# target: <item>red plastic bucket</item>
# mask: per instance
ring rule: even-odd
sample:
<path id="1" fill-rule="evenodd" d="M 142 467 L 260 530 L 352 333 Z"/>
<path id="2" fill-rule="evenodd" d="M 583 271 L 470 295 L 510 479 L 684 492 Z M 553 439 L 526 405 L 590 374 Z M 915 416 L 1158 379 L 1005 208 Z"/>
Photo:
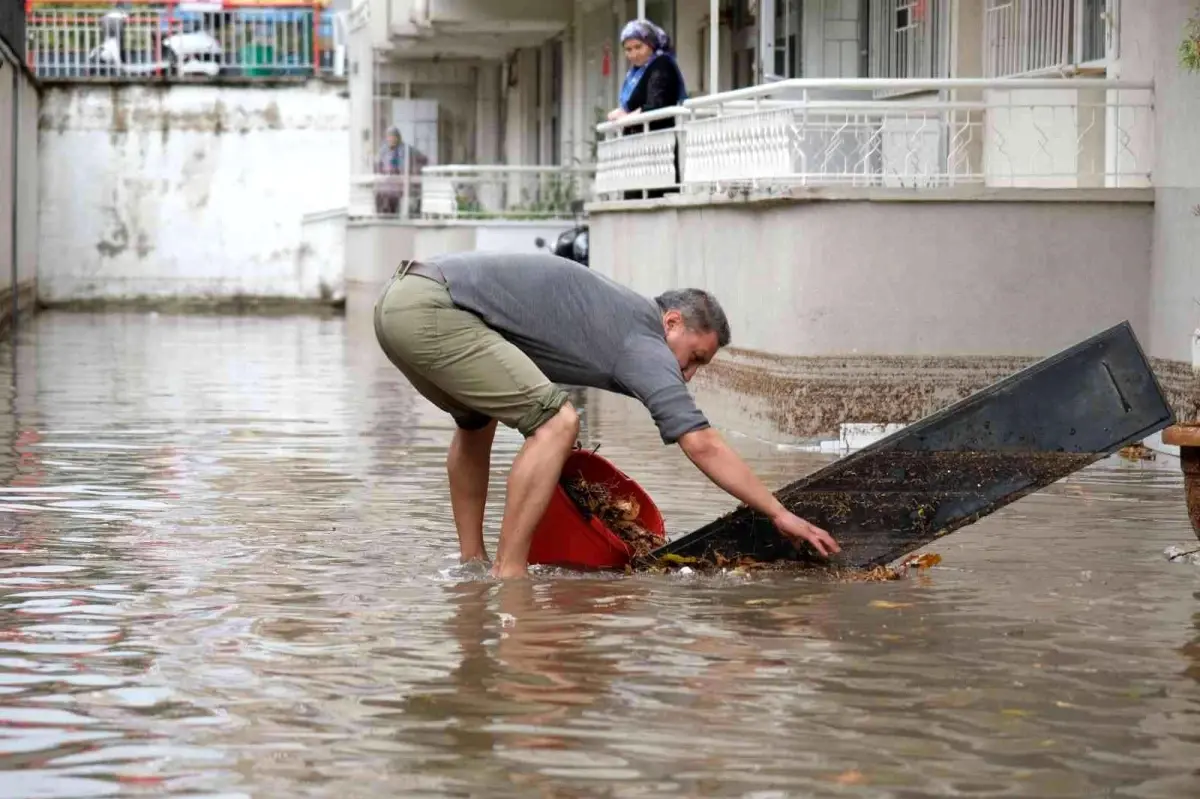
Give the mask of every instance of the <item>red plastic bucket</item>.
<path id="1" fill-rule="evenodd" d="M 590 451 L 578 449 L 571 453 L 564 465 L 561 479 L 539 524 L 533 533 L 528 563 L 586 569 L 623 569 L 629 562 L 634 552 L 596 516 L 587 519 L 560 484 L 577 476 L 589 482 L 605 485 L 614 497 L 633 497 L 640 506 L 638 521 L 645 529 L 657 535 L 666 543 L 665 527 L 661 513 L 650 497 L 639 485 L 606 459 Z"/>

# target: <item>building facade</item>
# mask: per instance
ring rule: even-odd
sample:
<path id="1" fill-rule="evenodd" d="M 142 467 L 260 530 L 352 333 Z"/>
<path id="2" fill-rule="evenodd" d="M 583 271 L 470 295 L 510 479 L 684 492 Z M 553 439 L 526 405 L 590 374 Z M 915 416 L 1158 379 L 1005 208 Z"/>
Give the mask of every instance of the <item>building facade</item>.
<path id="1" fill-rule="evenodd" d="M 834 435 L 844 423 L 907 422 L 1024 364 L 1126 319 L 1133 324 L 1182 416 L 1195 416 L 1198 400 L 1191 349 L 1200 318 L 1193 253 L 1200 247 L 1200 99 L 1200 77 L 1181 60 L 1198 10 L 1196 0 L 620 0 L 529 3 L 458 0 L 367 0 L 355 8 L 351 29 L 352 168 L 359 176 L 350 214 L 377 229 L 356 258 L 367 284 L 386 272 L 395 255 L 479 244 L 447 226 L 529 212 L 559 217 L 566 197 L 588 201 L 592 267 L 650 293 L 684 282 L 716 290 L 732 309 L 736 344 L 709 378 L 734 398 L 727 418 L 758 432 L 806 438 Z M 625 68 L 617 36 L 621 25 L 642 12 L 672 33 L 689 92 L 670 130 L 649 131 L 637 116 L 606 125 Z M 382 233 L 370 198 L 379 180 L 374 163 L 389 126 L 436 164 L 417 177 L 393 227 Z"/>

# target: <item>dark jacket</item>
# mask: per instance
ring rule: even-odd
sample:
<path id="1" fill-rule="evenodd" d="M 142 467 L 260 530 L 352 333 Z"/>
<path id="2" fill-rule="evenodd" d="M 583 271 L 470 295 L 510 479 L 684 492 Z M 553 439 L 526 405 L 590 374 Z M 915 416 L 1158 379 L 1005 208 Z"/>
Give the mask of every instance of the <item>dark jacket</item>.
<path id="1" fill-rule="evenodd" d="M 647 112 L 678 105 L 681 101 L 683 84 L 679 70 L 675 62 L 669 56 L 663 55 L 657 58 L 649 65 L 629 99 L 628 110 Z M 649 130 L 658 130 L 675 127 L 674 118 L 667 118 L 649 123 Z M 643 131 L 641 124 L 625 128 L 624 135 L 639 133 Z"/>

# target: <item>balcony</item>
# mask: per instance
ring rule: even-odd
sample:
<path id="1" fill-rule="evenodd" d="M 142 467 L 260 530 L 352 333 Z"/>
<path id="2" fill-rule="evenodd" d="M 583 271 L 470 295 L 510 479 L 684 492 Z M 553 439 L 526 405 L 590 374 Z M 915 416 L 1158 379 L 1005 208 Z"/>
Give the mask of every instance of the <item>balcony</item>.
<path id="1" fill-rule="evenodd" d="M 480 250 L 536 253 L 538 238 L 551 242 L 572 225 L 584 199 L 592 196 L 593 169 L 585 166 L 451 165 L 425 166 L 421 171 L 405 175 L 363 174 L 351 178 L 346 275 L 349 308 L 370 307 L 376 287 L 394 271 L 398 257 L 427 257 L 438 252 Z"/>
<path id="2" fill-rule="evenodd" d="M 425 167 L 418 173 L 407 175 L 362 175 L 352 178 L 350 216 L 355 219 L 374 218 L 436 222 L 547 221 L 557 224 L 571 218 L 578 203 L 591 196 L 594 171 L 592 167 L 498 165 L 439 165 Z"/>
<path id="3" fill-rule="evenodd" d="M 614 200 L 625 193 L 680 188 L 687 194 L 745 191 L 768 194 L 798 187 L 855 187 L 923 190 L 960 186 L 1052 189 L 1144 188 L 1151 185 L 1153 169 L 1153 88 L 1151 83 L 1082 79 L 957 79 L 949 80 L 791 80 L 689 100 L 683 105 L 600 125 L 596 189 L 599 197 Z M 674 129 L 649 130 L 650 121 L 674 116 Z M 675 182 L 674 150 L 680 152 L 681 178 Z"/>
<path id="4" fill-rule="evenodd" d="M 1003 373 L 1003 362 L 992 358 L 1041 354 L 1126 318 L 1144 331 L 1148 318 L 1155 219 L 1154 93 L 1150 82 L 1048 79 L 795 80 L 695 98 L 680 106 L 601 125 L 594 201 L 588 206 L 590 268 L 648 296 L 677 285 L 711 290 L 726 304 L 735 343 L 698 382 L 698 390 L 714 389 L 740 430 L 749 435 L 815 435 L 837 423 L 895 421 L 894 410 L 908 402 L 942 404 Z M 649 129 L 652 120 L 673 117 L 674 128 Z"/>

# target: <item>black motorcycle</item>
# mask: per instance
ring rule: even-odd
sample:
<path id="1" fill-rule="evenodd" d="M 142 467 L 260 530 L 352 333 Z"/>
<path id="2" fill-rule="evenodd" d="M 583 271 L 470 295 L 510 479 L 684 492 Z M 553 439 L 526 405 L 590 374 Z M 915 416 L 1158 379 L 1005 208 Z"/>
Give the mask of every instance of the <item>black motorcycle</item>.
<path id="1" fill-rule="evenodd" d="M 564 232 L 558 236 L 552 248 L 548 247 L 545 239 L 539 236 L 535 240 L 535 246 L 540 249 L 547 249 L 555 255 L 569 259 L 585 266 L 589 266 L 589 229 L 587 224 L 579 221 L 578 216 L 582 212 L 583 202 L 572 203 L 572 210 L 575 214 L 576 219 L 574 227 Z"/>

